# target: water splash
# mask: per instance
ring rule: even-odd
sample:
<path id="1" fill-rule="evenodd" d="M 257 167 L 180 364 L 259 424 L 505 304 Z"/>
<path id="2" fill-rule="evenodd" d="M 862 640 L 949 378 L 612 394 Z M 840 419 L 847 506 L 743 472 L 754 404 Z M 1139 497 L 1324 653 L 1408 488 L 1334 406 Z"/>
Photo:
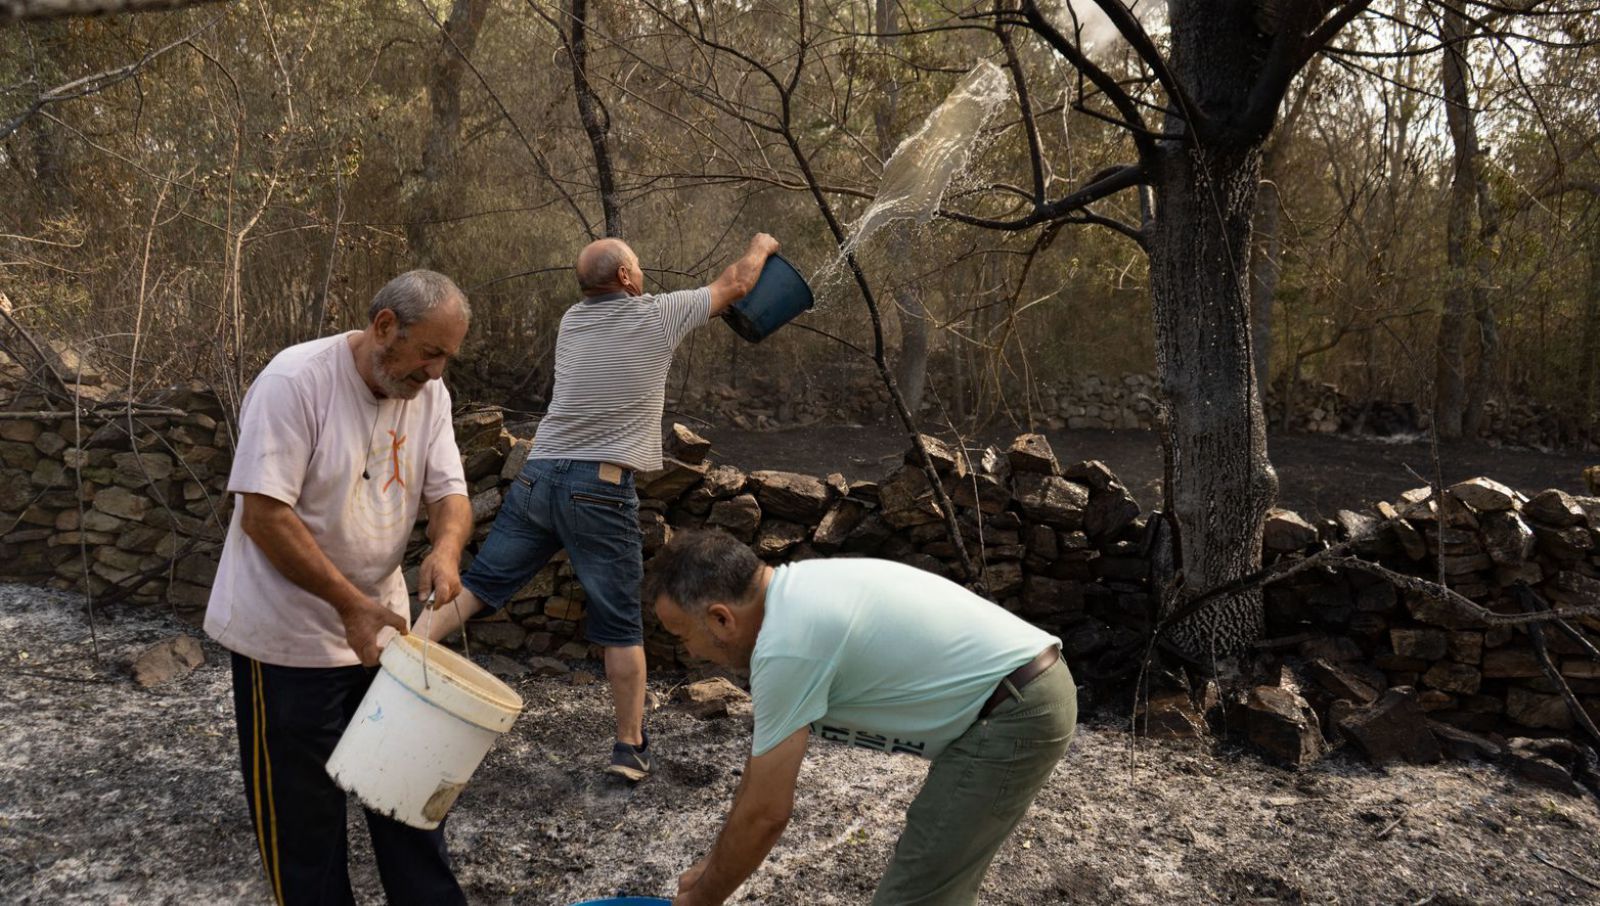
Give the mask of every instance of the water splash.
<path id="1" fill-rule="evenodd" d="M 835 260 L 818 271 L 811 281 L 817 296 L 822 297 L 843 280 L 845 257 L 860 248 L 871 236 L 893 221 L 904 220 L 927 223 L 934 217 L 949 186 L 969 165 L 985 125 L 1012 96 L 1012 84 L 1000 68 L 986 60 L 975 65 L 948 96 L 925 120 L 918 130 L 903 140 L 885 164 L 878 192 L 869 208 L 852 224 Z"/>
<path id="2" fill-rule="evenodd" d="M 885 165 L 877 197 L 854 226 L 843 250 L 852 251 L 885 225 L 897 219 L 913 219 L 924 224 L 932 219 L 950 181 L 968 165 L 971 151 L 988 119 L 1012 96 L 1011 83 L 995 64 L 981 60 L 961 81 L 943 103 L 931 113 L 917 131 L 901 142 Z"/>
<path id="3" fill-rule="evenodd" d="M 1071 40 L 1075 38 L 1081 39 L 1083 50 L 1092 57 L 1103 58 L 1108 50 L 1120 39 L 1119 31 L 1106 14 L 1096 5 L 1082 0 L 1070 0 L 1055 5 L 1054 9 L 1047 9 L 1046 17 Z M 1135 2 L 1129 5 L 1132 12 L 1142 19 L 1149 18 L 1151 4 L 1146 2 L 1144 11 L 1140 9 L 1141 3 Z"/>

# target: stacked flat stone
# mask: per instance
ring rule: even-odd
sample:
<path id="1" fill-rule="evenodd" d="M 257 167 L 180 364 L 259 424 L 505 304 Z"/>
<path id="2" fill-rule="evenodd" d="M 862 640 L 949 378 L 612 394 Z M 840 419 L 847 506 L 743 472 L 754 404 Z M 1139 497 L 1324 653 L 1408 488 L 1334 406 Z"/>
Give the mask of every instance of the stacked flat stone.
<path id="1" fill-rule="evenodd" d="M 1155 606 L 1146 545 L 1148 516 L 1107 466 L 1092 460 L 1063 465 L 1043 435 L 1022 435 L 1006 448 L 961 449 L 929 436 L 878 482 L 739 468 L 714 461 L 711 441 L 675 424 L 664 444 L 664 468 L 636 476 L 646 557 L 684 529 L 718 525 L 775 564 L 822 556 L 883 556 L 965 582 L 920 452 L 951 499 L 968 554 L 983 570 L 984 587 L 999 605 L 1062 637 L 1068 661 L 1088 687 L 1122 674 L 1143 655 Z M 142 578 L 132 603 L 169 606 L 196 620 L 205 603 L 230 510 L 224 487 L 233 446 L 222 404 L 203 387 L 169 389 L 149 401 L 184 415 L 75 423 L 69 419 L 0 421 L 0 576 L 105 594 Z M 1467 732 L 1525 735 L 1574 733 L 1572 714 L 1536 660 L 1525 629 L 1485 625 L 1464 612 L 1356 570 L 1309 570 L 1265 592 L 1269 636 L 1301 639 L 1287 649 L 1301 680 L 1289 696 L 1266 692 L 1255 698 L 1263 738 L 1282 739 L 1284 729 L 1313 724 L 1328 738 L 1380 740 L 1399 715 L 1422 713 L 1429 722 Z M 1445 580 L 1461 595 L 1499 612 L 1521 612 L 1514 590 L 1520 582 L 1555 606 L 1600 603 L 1600 500 L 1550 490 L 1527 498 L 1489 479 L 1473 479 L 1435 494 L 1422 488 L 1366 511 L 1318 522 L 1275 510 L 1265 525 L 1265 559 L 1300 558 L 1359 534 L 1355 553 L 1401 573 Z M 587 597 L 564 556 L 558 556 L 492 621 L 474 626 L 473 643 L 542 671 L 594 653 L 579 635 Z M 532 446 L 531 437 L 513 436 L 496 409 L 458 415 L 455 424 L 480 542 Z M 1600 719 L 1600 666 L 1583 647 L 1600 643 L 1600 619 L 1574 620 L 1583 642 L 1551 630 L 1545 634 L 1559 671 L 1590 712 Z M 686 656 L 646 609 L 647 651 L 657 665 L 683 664 Z M 1204 718 L 1191 706 L 1153 719 L 1194 731 Z M 425 527 L 417 527 L 406 555 L 411 570 L 427 551 Z"/>

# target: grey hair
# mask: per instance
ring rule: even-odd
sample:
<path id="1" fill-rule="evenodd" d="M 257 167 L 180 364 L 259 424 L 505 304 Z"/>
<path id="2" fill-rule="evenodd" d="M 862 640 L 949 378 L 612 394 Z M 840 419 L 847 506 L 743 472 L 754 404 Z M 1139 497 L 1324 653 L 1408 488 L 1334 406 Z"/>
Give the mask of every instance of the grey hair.
<path id="1" fill-rule="evenodd" d="M 369 322 L 375 320 L 380 312 L 387 309 L 393 312 L 402 331 L 426 317 L 436 307 L 454 300 L 458 301 L 463 318 L 470 322 L 471 309 L 466 296 L 450 278 L 440 273 L 424 269 L 415 269 L 396 276 L 383 286 L 374 297 L 369 307 Z"/>
<path id="2" fill-rule="evenodd" d="M 712 603 L 743 604 L 754 587 L 763 563 L 749 547 L 720 528 L 680 531 L 654 556 L 642 585 L 642 601 L 651 602 L 665 596 L 686 613 L 703 614 Z"/>
<path id="3" fill-rule="evenodd" d="M 598 289 L 608 288 L 616 285 L 618 269 L 627 264 L 629 260 L 629 249 L 622 241 L 602 243 L 586 260 L 582 255 L 575 270 L 580 289 L 586 293 Z"/>

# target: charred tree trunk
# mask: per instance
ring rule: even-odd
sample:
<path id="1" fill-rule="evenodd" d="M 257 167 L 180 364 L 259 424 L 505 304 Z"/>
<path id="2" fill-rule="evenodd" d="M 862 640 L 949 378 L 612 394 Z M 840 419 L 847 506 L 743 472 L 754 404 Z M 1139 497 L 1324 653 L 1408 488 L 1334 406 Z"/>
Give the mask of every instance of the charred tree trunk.
<path id="1" fill-rule="evenodd" d="M 1588 241 L 1589 270 L 1587 291 L 1584 298 L 1579 369 L 1579 395 L 1581 406 L 1578 422 L 1586 440 L 1591 443 L 1600 442 L 1600 437 L 1597 433 L 1597 398 L 1600 394 L 1600 354 L 1600 221 L 1592 221 Z M 1593 212 L 1590 217 L 1600 218 L 1600 212 Z"/>
<path id="2" fill-rule="evenodd" d="M 1255 571 L 1261 564 L 1264 517 L 1276 499 L 1277 479 L 1267 457 L 1265 426 L 1253 360 L 1248 262 L 1264 132 L 1227 126 L 1239 118 L 1259 72 L 1242 62 L 1266 57 L 1263 38 L 1251 24 L 1248 6 L 1220 15 L 1210 4 L 1172 4 L 1172 65 L 1177 77 L 1194 91 L 1192 101 L 1212 122 L 1221 124 L 1205 142 L 1162 142 L 1150 152 L 1156 206 L 1150 248 L 1157 370 L 1170 422 L 1170 440 L 1165 451 L 1178 559 L 1186 594 L 1197 594 Z M 1260 590 L 1228 597 L 1173 626 L 1169 638 L 1179 652 L 1202 664 L 1240 650 L 1259 637 L 1265 621 Z M 1185 598 L 1180 594 L 1163 601 L 1164 616 L 1179 608 Z M 1183 133 L 1187 126 L 1176 113 L 1168 118 L 1167 131 Z"/>
<path id="3" fill-rule="evenodd" d="M 929 318 L 922 295 L 915 287 L 898 279 L 891 289 L 900 329 L 900 341 L 895 357 L 895 376 L 909 410 L 915 418 L 920 413 L 925 386 L 929 347 Z M 880 160 L 887 161 L 897 146 L 895 127 L 898 113 L 899 83 L 891 67 L 874 115 Z M 876 0 L 876 22 L 879 44 L 888 55 L 898 39 L 897 4 L 891 0 Z M 889 228 L 888 249 L 893 261 L 912 261 L 912 240 L 910 224 L 898 220 Z"/>
<path id="4" fill-rule="evenodd" d="M 1273 313 L 1282 266 L 1283 246 L 1281 224 L 1282 197 L 1279 189 L 1286 146 L 1293 140 L 1295 127 L 1307 105 L 1317 74 L 1317 64 L 1313 62 L 1302 80 L 1300 88 L 1275 136 L 1269 143 L 1263 155 L 1262 178 L 1253 221 L 1253 236 L 1250 272 L 1253 353 L 1257 388 L 1264 402 L 1271 384 L 1273 341 Z M 1284 422 L 1288 419 L 1286 408 Z"/>
<path id="5" fill-rule="evenodd" d="M 1496 241 L 1500 226 L 1498 209 L 1493 202 L 1477 144 L 1475 125 L 1473 131 L 1473 166 L 1479 223 L 1478 246 L 1473 257 L 1475 281 L 1472 294 L 1473 310 L 1478 329 L 1479 351 L 1478 360 L 1468 387 L 1468 400 L 1463 422 L 1464 435 L 1475 438 L 1480 434 L 1486 410 L 1486 403 L 1498 364 L 1500 345 L 1492 291 Z"/>
<path id="6" fill-rule="evenodd" d="M 1464 41 L 1468 28 L 1458 9 L 1444 8 L 1442 34 L 1445 46 L 1442 68 L 1442 83 L 1448 125 L 1454 149 L 1452 178 L 1446 230 L 1447 279 L 1437 336 L 1434 388 L 1434 417 L 1439 437 L 1452 439 L 1464 436 L 1467 405 L 1467 367 L 1466 348 L 1475 282 L 1471 259 L 1471 221 L 1477 197 L 1477 134 L 1468 91 Z"/>
<path id="7" fill-rule="evenodd" d="M 567 11 L 571 29 L 567 39 L 567 47 L 572 69 L 579 116 L 591 146 L 605 225 L 605 236 L 622 237 L 621 204 L 617 191 L 609 144 L 610 119 L 608 110 L 594 91 L 588 76 L 588 0 L 571 0 Z"/>
<path id="8" fill-rule="evenodd" d="M 1463 436 L 1476 439 L 1481 433 L 1486 415 L 1486 405 L 1498 365 L 1499 341 L 1497 322 L 1488 287 L 1479 284 L 1472 293 L 1474 315 L 1479 343 L 1478 359 L 1469 382 L 1466 405 L 1463 415 Z M 1488 276 L 1480 270 L 1479 281 Z"/>
<path id="9" fill-rule="evenodd" d="M 1251 277 L 1251 321 L 1255 379 L 1259 391 L 1264 397 L 1271 382 L 1271 356 L 1273 345 L 1273 329 L 1272 318 L 1281 269 L 1282 243 L 1281 237 L 1280 198 L 1276 176 L 1270 164 L 1263 167 L 1264 178 L 1261 182 L 1254 220 L 1254 240 L 1252 244 Z"/>
<path id="10" fill-rule="evenodd" d="M 897 383 L 901 388 L 908 409 L 915 417 L 920 413 L 926 386 L 927 368 L 930 349 L 930 318 L 921 293 L 914 287 L 902 282 L 895 287 L 893 295 L 897 308 L 901 332 L 895 370 Z M 896 261 L 907 261 L 913 258 L 912 240 L 909 226 L 899 222 L 892 229 L 888 245 L 889 250 Z"/>
<path id="11" fill-rule="evenodd" d="M 439 267 L 439 250 L 434 241 L 437 225 L 445 213 L 446 180 L 456 167 L 459 151 L 462 79 L 488 10 L 490 0 L 455 0 L 443 28 L 428 87 L 431 121 L 419 168 L 409 175 L 405 193 L 410 215 L 405 234 L 417 266 L 431 268 Z"/>
<path id="12" fill-rule="evenodd" d="M 31 123 L 31 149 L 34 159 L 35 186 L 46 208 L 54 213 L 72 207 L 75 202 L 63 163 L 63 150 L 59 142 L 55 123 L 40 118 Z"/>

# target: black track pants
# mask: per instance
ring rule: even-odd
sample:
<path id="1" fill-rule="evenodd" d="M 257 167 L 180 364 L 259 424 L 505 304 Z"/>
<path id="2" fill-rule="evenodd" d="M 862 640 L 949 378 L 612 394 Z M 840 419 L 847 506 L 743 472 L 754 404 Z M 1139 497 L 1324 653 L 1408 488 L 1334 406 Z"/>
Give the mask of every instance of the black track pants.
<path id="1" fill-rule="evenodd" d="M 331 668 L 294 668 L 265 664 L 234 653 L 232 658 L 234 699 L 245 791 L 267 881 L 280 906 L 345 906 L 354 902 L 348 874 L 346 827 L 346 794 L 329 777 L 324 766 L 358 707 L 375 671 L 358 666 Z M 390 904 L 465 904 L 465 899 L 449 865 L 443 826 L 424 832 L 367 810 L 366 819 L 383 888 Z"/>

